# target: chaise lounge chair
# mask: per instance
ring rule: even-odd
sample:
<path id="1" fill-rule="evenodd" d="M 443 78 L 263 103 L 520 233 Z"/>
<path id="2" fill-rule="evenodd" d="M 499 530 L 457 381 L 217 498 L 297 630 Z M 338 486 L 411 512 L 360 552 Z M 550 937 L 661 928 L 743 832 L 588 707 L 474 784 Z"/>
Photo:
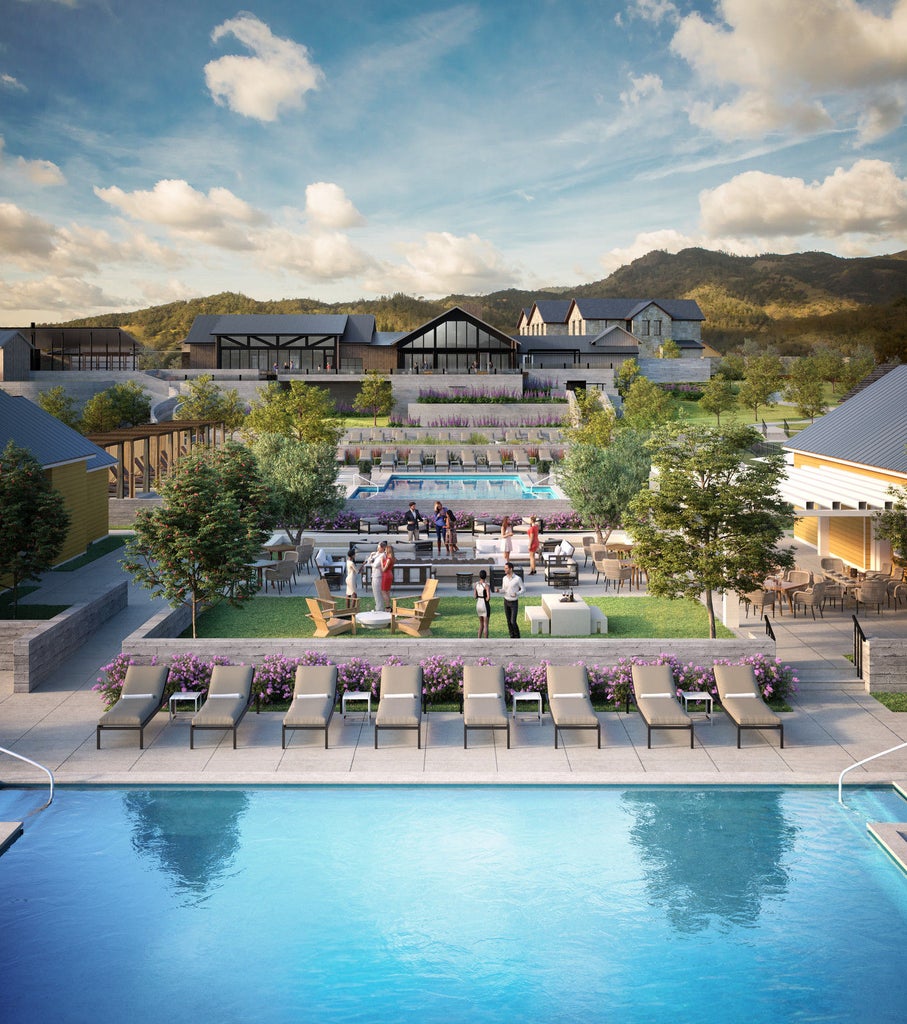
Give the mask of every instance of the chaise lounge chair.
<path id="1" fill-rule="evenodd" d="M 246 713 L 251 703 L 251 690 L 254 671 L 252 666 L 227 666 L 217 665 L 213 667 L 206 700 L 190 722 L 190 749 L 194 749 L 194 730 L 232 730 L 233 738 L 233 750 L 237 745 L 237 727 Z"/>
<path id="2" fill-rule="evenodd" d="M 651 749 L 651 735 L 653 729 L 688 729 L 690 733 L 690 748 L 694 748 L 693 720 L 680 705 L 676 696 L 676 688 L 670 667 L 666 665 L 631 665 L 635 703 L 647 727 L 647 747 Z"/>
<path id="3" fill-rule="evenodd" d="M 464 702 L 463 713 L 464 735 L 464 750 L 468 745 L 468 729 L 483 729 L 487 730 L 506 729 L 507 748 L 510 749 L 510 720 L 506 707 L 504 673 L 502 668 L 490 666 L 466 665 L 464 669 L 463 686 Z"/>
<path id="4" fill-rule="evenodd" d="M 139 747 L 143 750 L 143 735 L 145 727 L 161 707 L 168 674 L 167 666 L 142 666 L 130 665 L 127 670 L 119 699 L 99 720 L 96 731 L 97 750 L 101 748 L 101 729 L 139 730 Z"/>
<path id="5" fill-rule="evenodd" d="M 415 729 L 417 737 L 417 747 L 421 750 L 422 680 L 422 666 L 394 665 L 386 665 L 382 667 L 379 694 L 379 703 L 376 715 L 374 743 L 375 749 L 378 749 L 378 734 L 380 729 Z"/>
<path id="6" fill-rule="evenodd" d="M 584 666 L 557 666 L 547 665 L 547 681 L 548 701 L 555 729 L 555 749 L 558 749 L 559 731 L 566 729 L 595 729 L 597 733 L 597 746 L 601 748 L 601 726 L 598 718 L 593 709 L 589 695 L 588 676 Z"/>
<path id="7" fill-rule="evenodd" d="M 783 724 L 781 718 L 766 705 L 762 698 L 751 665 L 733 666 L 714 664 L 714 670 L 720 703 L 737 728 L 737 749 L 741 747 L 741 730 L 746 729 L 779 729 L 780 747 L 784 747 Z"/>
<path id="8" fill-rule="evenodd" d="M 299 665 L 296 670 L 293 701 L 283 720 L 282 727 L 282 749 L 286 749 L 286 735 L 288 730 L 305 729 L 324 729 L 324 747 L 328 750 L 328 730 L 334 711 L 336 699 L 337 666 L 313 665 Z"/>

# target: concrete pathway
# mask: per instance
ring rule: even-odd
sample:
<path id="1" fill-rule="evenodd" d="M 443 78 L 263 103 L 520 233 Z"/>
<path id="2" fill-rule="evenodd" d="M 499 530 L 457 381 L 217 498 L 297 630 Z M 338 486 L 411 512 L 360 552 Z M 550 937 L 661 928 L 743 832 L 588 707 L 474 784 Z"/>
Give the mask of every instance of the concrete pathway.
<path id="1" fill-rule="evenodd" d="M 845 655 L 852 647 L 851 613 L 832 610 L 815 623 L 800 616 L 773 619 L 780 658 L 794 666 L 802 682 L 785 722 L 785 748 L 780 750 L 776 733 L 746 733 L 739 751 L 733 726 L 719 712 L 711 722 L 697 715 L 695 749 L 690 750 L 687 739 L 669 732 L 655 732 L 652 750 L 646 748 L 646 730 L 637 713 L 602 713 L 602 750 L 589 733 L 568 733 L 562 749 L 554 750 L 551 720 L 522 719 L 514 724 L 511 750 L 507 750 L 502 735 L 473 734 L 468 751 L 462 748 L 462 719 L 455 713 L 429 713 L 423 723 L 423 749 L 417 750 L 412 733 L 382 733 L 380 750 L 373 749 L 374 723 L 335 714 L 326 751 L 320 736 L 295 733 L 286 752 L 280 749 L 280 713 L 248 714 L 239 729 L 239 748 L 234 752 L 229 735 L 200 733 L 195 751 L 188 750 L 188 716 L 172 721 L 162 712 L 146 730 L 146 750 L 139 751 L 134 733 L 105 733 L 101 752 L 95 749 L 95 728 L 102 704 L 92 688 L 105 664 L 119 652 L 121 639 L 163 606 L 130 582 L 129 606 L 70 656 L 66 670 L 31 694 L 13 694 L 11 673 L 0 673 L 0 744 L 51 768 L 59 784 L 277 783 L 718 784 L 832 784 L 848 764 L 907 740 L 907 714 L 891 713 L 864 691 Z M 47 573 L 32 601 L 67 603 L 92 590 L 101 581 L 121 577 L 117 551 L 74 573 Z M 907 749 L 850 774 L 847 783 L 907 781 Z M 863 625 L 882 635 L 907 635 L 907 609 L 862 617 Z M 32 768 L 3 757 L 0 776 L 6 784 L 41 783 L 42 776 Z M 582 593 L 596 593 L 590 572 L 582 572 Z M 743 618 L 741 630 L 762 634 L 761 623 Z M 303 582 L 293 593 L 313 593 L 312 582 Z M 455 593 L 453 582 L 441 592 Z"/>

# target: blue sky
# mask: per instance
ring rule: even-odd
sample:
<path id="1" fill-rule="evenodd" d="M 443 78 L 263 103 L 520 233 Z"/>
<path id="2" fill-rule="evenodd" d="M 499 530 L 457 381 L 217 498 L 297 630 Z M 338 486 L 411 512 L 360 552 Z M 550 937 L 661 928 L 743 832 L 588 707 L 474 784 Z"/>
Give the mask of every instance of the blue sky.
<path id="1" fill-rule="evenodd" d="M 231 289 L 262 299 L 301 295 L 335 302 L 400 291 L 427 296 L 576 284 L 598 279 L 647 251 L 697 245 L 744 254 L 819 249 L 853 257 L 907 250 L 907 0 L 624 0 L 478 0 L 472 3 L 261 0 L 245 11 L 233 0 L 0 0 L 0 323 L 13 325 L 119 311 Z"/>

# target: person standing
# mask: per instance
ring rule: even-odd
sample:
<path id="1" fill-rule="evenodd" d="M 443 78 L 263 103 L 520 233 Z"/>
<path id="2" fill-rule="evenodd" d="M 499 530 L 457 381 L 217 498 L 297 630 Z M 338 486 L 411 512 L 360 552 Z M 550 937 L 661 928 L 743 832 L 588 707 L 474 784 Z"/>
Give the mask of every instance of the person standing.
<path id="1" fill-rule="evenodd" d="M 503 595 L 505 614 L 510 638 L 520 638 L 521 636 L 518 624 L 519 597 L 525 590 L 522 579 L 513 573 L 513 565 L 509 561 L 505 563 L 504 574 L 500 589 Z"/>
<path id="2" fill-rule="evenodd" d="M 478 618 L 478 638 L 489 638 L 488 628 L 490 615 L 490 587 L 487 581 L 487 571 L 483 569 L 479 571 L 479 578 L 474 587 L 474 595 L 476 599 L 476 610 Z"/>
<path id="3" fill-rule="evenodd" d="M 445 538 L 447 549 L 449 555 L 459 551 L 457 539 L 456 520 L 456 515 L 452 510 L 447 509 L 445 515 Z"/>
<path id="4" fill-rule="evenodd" d="M 512 549 L 513 543 L 514 532 L 510 517 L 506 514 L 502 520 L 501 526 L 500 545 L 500 551 L 503 556 L 505 563 L 509 561 Z"/>
<path id="5" fill-rule="evenodd" d="M 380 564 L 381 576 L 381 595 L 383 602 L 383 610 L 388 610 L 391 606 L 391 599 L 390 595 L 394 578 L 394 572 L 395 558 L 392 545 L 388 544 L 385 549 L 383 557 Z"/>
<path id="6" fill-rule="evenodd" d="M 539 538 L 540 530 L 540 525 L 536 516 L 531 515 L 528 530 L 528 548 L 530 567 L 530 575 L 536 574 L 536 557 L 540 547 L 540 542 Z"/>
<path id="7" fill-rule="evenodd" d="M 382 575 L 381 566 L 387 546 L 387 541 L 381 539 L 376 550 L 370 554 L 363 566 L 363 576 L 367 565 L 371 568 L 371 587 L 374 599 L 374 611 L 385 611 L 381 589 L 381 579 Z"/>
<path id="8" fill-rule="evenodd" d="M 411 501 L 407 510 L 404 514 L 404 521 L 407 531 L 409 541 L 414 543 L 418 540 L 419 530 L 419 525 L 422 520 L 422 517 L 417 508 L 415 501 Z"/>
<path id="9" fill-rule="evenodd" d="M 349 549 L 346 558 L 346 602 L 347 608 L 355 608 L 358 602 L 357 583 L 357 578 L 359 571 L 355 563 L 353 550 Z"/>
<path id="10" fill-rule="evenodd" d="M 446 513 L 441 501 L 435 501 L 432 521 L 435 528 L 437 537 L 437 549 L 439 556 L 442 549 L 442 543 L 446 527 Z"/>

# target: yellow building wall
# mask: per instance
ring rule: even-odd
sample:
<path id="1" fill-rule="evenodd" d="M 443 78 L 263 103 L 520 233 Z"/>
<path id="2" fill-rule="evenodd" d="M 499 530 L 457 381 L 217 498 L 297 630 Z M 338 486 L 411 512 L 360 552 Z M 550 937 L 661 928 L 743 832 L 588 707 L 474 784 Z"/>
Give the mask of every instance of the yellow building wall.
<path id="1" fill-rule="evenodd" d="M 107 470 L 88 473 L 83 461 L 45 470 L 53 487 L 62 494 L 70 515 L 70 525 L 66 540 L 54 564 L 59 564 L 84 552 L 90 543 L 106 535 L 108 531 Z"/>
<path id="2" fill-rule="evenodd" d="M 869 567 L 870 559 L 871 521 L 869 518 L 849 518 L 831 518 L 829 525 L 829 552 L 861 570 Z"/>
<path id="3" fill-rule="evenodd" d="M 795 521 L 794 530 L 794 535 L 796 539 L 815 547 L 818 542 L 818 520 L 814 517 L 799 518 Z"/>

